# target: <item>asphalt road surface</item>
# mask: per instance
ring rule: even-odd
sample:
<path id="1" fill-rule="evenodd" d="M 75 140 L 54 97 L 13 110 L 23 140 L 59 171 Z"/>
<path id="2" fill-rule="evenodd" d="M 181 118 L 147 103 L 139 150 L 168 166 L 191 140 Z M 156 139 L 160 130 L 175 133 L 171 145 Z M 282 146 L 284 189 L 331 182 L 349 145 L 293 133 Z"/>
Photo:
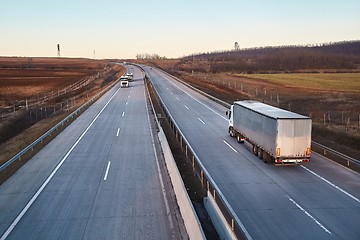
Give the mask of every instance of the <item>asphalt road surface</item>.
<path id="1" fill-rule="evenodd" d="M 130 83 L 130 88 L 120 88 L 118 84 L 95 103 L 41 151 L 30 160 L 13 176 L 0 186 L 0 239 L 143 239 L 181 239 L 187 236 L 169 181 L 161 154 L 156 141 L 153 121 L 153 117 L 149 117 L 142 74 L 136 67 L 132 67 L 135 81 Z"/>
<path id="2" fill-rule="evenodd" d="M 175 121 L 205 167 L 218 186 L 253 239 L 360 239 L 360 175 L 326 159 L 316 153 L 312 153 L 310 162 L 302 165 L 280 166 L 264 163 L 251 153 L 251 146 L 247 144 L 241 145 L 227 134 L 228 123 L 225 116 L 226 109 L 201 95 L 191 90 L 155 68 L 145 67 L 145 69 Z"/>

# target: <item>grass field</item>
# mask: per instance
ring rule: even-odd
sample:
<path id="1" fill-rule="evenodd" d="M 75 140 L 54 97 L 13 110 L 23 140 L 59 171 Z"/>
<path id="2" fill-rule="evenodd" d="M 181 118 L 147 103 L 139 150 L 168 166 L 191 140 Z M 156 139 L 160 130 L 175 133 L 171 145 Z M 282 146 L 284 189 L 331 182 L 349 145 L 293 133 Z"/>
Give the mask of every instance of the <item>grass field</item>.
<path id="1" fill-rule="evenodd" d="M 330 91 L 339 92 L 343 92 L 360 93 L 360 73 L 324 73 L 320 74 L 234 74 L 237 76 L 244 77 L 252 79 L 261 80 L 271 83 L 284 86 L 317 90 Z"/>

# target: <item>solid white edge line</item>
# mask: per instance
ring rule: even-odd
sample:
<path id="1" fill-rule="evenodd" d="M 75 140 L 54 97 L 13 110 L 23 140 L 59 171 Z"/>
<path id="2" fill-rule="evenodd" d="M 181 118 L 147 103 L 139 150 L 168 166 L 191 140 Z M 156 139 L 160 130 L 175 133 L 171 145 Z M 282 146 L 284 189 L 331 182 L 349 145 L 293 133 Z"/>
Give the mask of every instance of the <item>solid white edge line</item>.
<path id="1" fill-rule="evenodd" d="M 298 208 L 309 217 L 321 228 L 326 232 L 330 234 L 333 234 L 324 226 L 316 219 L 309 213 L 303 208 L 295 201 L 289 196 L 288 195 L 284 195 L 293 203 L 294 203 L 297 208 Z"/>
<path id="2" fill-rule="evenodd" d="M 120 89 L 120 87 L 113 95 L 89 125 L 81 135 L 70 149 L 51 173 L 49 176 L 41 186 L 30 200 L 23 209 L 18 215 L 5 232 L 0 239 L 1 240 L 5 240 L 10 234 L 15 227 L 31 206 L 35 201 L 40 194 L 53 177 L 65 161 L 70 154 L 80 141 L 90 128 L 100 115 L 114 97 Z"/>
<path id="3" fill-rule="evenodd" d="M 205 123 L 202 119 L 198 117 L 198 120 L 205 125 Z"/>
<path id="4" fill-rule="evenodd" d="M 223 141 L 224 143 L 235 152 L 238 153 L 238 151 L 232 147 L 229 143 L 224 140 Z"/>
<path id="5" fill-rule="evenodd" d="M 302 165 L 300 165 L 301 167 L 310 173 L 319 178 L 331 186 L 343 193 L 357 202 L 360 203 L 360 199 L 357 198 L 351 194 L 344 190 L 328 180 L 322 177 L 316 173 L 306 167 Z"/>
<path id="6" fill-rule="evenodd" d="M 108 161 L 108 163 L 104 178 L 104 181 L 108 180 L 107 179 L 108 173 L 110 168 L 111 162 L 112 161 Z"/>

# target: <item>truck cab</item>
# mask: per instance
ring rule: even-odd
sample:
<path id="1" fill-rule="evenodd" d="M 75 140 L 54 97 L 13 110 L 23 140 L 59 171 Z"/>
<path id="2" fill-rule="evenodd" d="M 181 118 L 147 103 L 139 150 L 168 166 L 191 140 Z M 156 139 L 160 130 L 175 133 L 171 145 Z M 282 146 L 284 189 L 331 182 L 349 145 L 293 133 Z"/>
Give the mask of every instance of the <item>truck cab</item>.
<path id="1" fill-rule="evenodd" d="M 129 87 L 129 82 L 127 80 L 124 80 L 120 81 L 120 84 L 121 88 L 125 88 Z"/>
<path id="2" fill-rule="evenodd" d="M 231 137 L 236 137 L 237 141 L 240 143 L 244 143 L 246 139 L 234 129 L 233 122 L 234 122 L 233 115 L 233 111 L 234 105 L 231 105 L 230 110 L 226 111 L 226 115 L 228 119 L 228 133 L 229 133 Z"/>

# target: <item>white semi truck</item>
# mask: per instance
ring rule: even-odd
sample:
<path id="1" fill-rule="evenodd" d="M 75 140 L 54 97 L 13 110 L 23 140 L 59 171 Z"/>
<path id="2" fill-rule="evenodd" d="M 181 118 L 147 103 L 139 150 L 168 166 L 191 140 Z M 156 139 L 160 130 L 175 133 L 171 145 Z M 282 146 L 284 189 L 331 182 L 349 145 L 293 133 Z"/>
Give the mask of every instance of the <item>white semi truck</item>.
<path id="1" fill-rule="evenodd" d="M 310 161 L 311 143 L 311 130 L 312 122 L 310 118 L 305 116 L 281 109 L 256 101 L 245 100 L 234 102 L 229 111 L 226 112 L 229 120 L 229 126 L 228 130 L 231 137 L 235 137 L 239 143 L 244 143 L 245 140 L 251 144 L 253 153 L 266 162 L 274 162 L 278 164 L 283 163 L 298 163 Z"/>

